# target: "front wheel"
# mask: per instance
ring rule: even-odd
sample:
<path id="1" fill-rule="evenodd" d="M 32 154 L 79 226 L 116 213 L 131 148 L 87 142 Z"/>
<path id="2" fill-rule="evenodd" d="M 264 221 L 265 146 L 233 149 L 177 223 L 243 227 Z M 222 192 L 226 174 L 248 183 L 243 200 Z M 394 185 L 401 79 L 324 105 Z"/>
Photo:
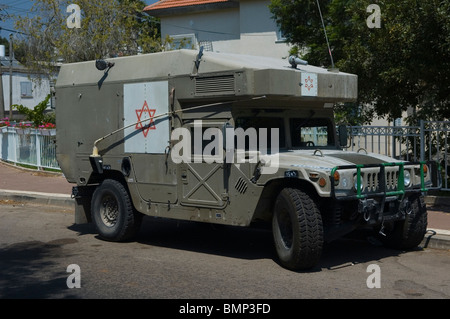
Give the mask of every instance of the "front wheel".
<path id="1" fill-rule="evenodd" d="M 323 245 L 323 228 L 321 215 L 314 200 L 307 194 L 297 189 L 290 188 L 286 188 L 281 191 L 276 200 L 273 213 L 272 224 L 272 229 L 276 251 L 281 264 L 285 267 L 292 270 L 303 270 L 311 268 L 317 264 L 321 256 Z"/>
<path id="2" fill-rule="evenodd" d="M 405 220 L 395 222 L 390 229 L 386 232 L 386 236 L 380 236 L 381 241 L 387 246 L 393 248 L 407 250 L 415 248 L 421 243 L 427 230 L 427 211 L 423 196 L 415 196 L 410 199 L 410 204 L 406 210 L 407 214 Z"/>
<path id="3" fill-rule="evenodd" d="M 101 238 L 111 241 L 123 241 L 128 240 L 135 236 L 139 230 L 142 219 L 142 215 L 134 209 L 128 192 L 123 184 L 115 180 L 108 179 L 103 181 L 95 191 L 93 195 L 91 211 L 93 221 Z"/>

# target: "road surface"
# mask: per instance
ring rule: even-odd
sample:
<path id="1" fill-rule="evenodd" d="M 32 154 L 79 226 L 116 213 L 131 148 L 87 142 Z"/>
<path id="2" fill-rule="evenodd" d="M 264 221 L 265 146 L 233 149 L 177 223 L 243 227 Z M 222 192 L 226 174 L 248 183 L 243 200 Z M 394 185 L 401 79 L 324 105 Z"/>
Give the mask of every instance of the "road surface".
<path id="1" fill-rule="evenodd" d="M 0 298 L 105 298 L 126 299 L 130 298 L 220 300 L 252 299 L 263 300 L 270 305 L 271 299 L 329 298 L 334 299 L 413 298 L 426 299 L 431 298 L 450 299 L 450 250 L 423 249 L 407 252 L 398 251 L 382 247 L 364 237 L 342 239 L 326 246 L 320 264 L 313 270 L 306 272 L 295 272 L 284 269 L 277 263 L 272 244 L 271 234 L 268 230 L 230 227 L 214 227 L 210 225 L 176 221 L 146 217 L 136 241 L 121 243 L 106 242 L 98 238 L 92 224 L 74 225 L 74 212 L 59 208 L 27 205 L 18 203 L 4 202 L 0 204 Z"/>

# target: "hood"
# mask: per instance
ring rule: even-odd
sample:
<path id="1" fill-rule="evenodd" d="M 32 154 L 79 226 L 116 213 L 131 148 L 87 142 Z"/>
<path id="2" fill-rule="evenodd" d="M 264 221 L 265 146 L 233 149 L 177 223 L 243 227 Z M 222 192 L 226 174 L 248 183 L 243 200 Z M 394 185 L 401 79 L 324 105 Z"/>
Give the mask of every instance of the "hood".
<path id="1" fill-rule="evenodd" d="M 362 153 L 342 151 L 330 150 L 293 150 L 295 151 L 279 152 L 279 163 L 280 167 L 290 168 L 295 167 L 306 167 L 325 170 L 330 170 L 336 166 L 357 165 L 362 165 L 377 164 L 393 162 L 400 162 L 393 158 L 373 153 L 362 154 Z"/>

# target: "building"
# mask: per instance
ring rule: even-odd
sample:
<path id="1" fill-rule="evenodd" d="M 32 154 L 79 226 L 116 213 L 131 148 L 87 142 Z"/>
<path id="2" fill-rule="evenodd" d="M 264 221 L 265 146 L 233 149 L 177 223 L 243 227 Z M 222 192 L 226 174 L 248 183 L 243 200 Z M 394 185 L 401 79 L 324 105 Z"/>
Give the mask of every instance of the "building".
<path id="1" fill-rule="evenodd" d="M 201 46 L 206 50 L 218 52 L 234 53 L 282 58 L 288 57 L 290 47 L 283 37 L 276 24 L 268 7 L 270 0 L 161 0 L 143 9 L 149 15 L 161 18 L 161 39 L 171 39 L 167 44 L 168 49 L 188 48 L 197 49 Z"/>
<path id="2" fill-rule="evenodd" d="M 0 99 L 0 117 L 9 117 L 10 105 L 18 104 L 33 109 L 38 104 L 44 100 L 50 92 L 50 82 L 48 79 L 44 78 L 39 79 L 39 75 L 32 73 L 17 61 L 13 57 L 12 64 L 12 74 L 11 76 L 10 58 L 6 56 L 4 46 L 0 45 L 0 52 L 1 76 L 2 82 L 0 86 L 0 98 L 3 99 L 3 109 L 2 106 L 2 102 Z M 11 80 L 12 86 L 9 85 Z"/>
<path id="3" fill-rule="evenodd" d="M 161 24 L 161 39 L 171 38 L 167 45 L 168 49 L 190 48 L 198 50 L 201 45 L 206 50 L 228 53 L 234 53 L 281 58 L 288 58 L 290 46 L 284 39 L 268 7 L 270 0 L 160 0 L 144 8 L 145 12 L 151 16 L 160 18 Z M 358 149 L 362 148 L 375 152 L 379 149 L 380 154 L 391 155 L 397 151 L 406 148 L 401 145 L 394 145 L 402 139 L 384 134 L 380 140 L 364 135 L 354 137 L 352 148 Z M 390 122 L 383 118 L 374 120 L 369 126 L 389 133 L 393 127 L 405 125 L 404 121 L 400 118 Z M 405 112 L 403 119 L 407 116 Z"/>

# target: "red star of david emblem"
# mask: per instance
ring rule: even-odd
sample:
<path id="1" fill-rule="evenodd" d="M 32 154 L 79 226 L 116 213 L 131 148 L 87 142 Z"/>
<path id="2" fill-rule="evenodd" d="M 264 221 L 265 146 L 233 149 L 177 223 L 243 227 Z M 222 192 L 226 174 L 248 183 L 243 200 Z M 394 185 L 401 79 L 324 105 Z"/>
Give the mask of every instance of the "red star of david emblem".
<path id="1" fill-rule="evenodd" d="M 311 77 L 309 75 L 307 79 L 305 79 L 305 86 L 308 90 L 309 91 L 314 87 L 313 84 L 313 79 L 309 78 Z M 308 82 L 312 83 L 308 85 Z"/>
<path id="2" fill-rule="evenodd" d="M 138 123 L 136 124 L 135 129 L 141 129 L 144 135 L 146 138 L 149 131 L 149 130 L 153 130 L 157 129 L 153 121 L 153 118 L 155 114 L 156 110 L 154 109 L 149 109 L 148 105 L 146 101 L 144 101 L 144 105 L 143 105 L 142 109 L 139 109 L 135 110 L 138 119 Z M 144 121 L 149 118 L 149 123 L 142 122 L 140 121 Z M 145 113 L 147 113 L 148 117 L 145 116 Z"/>

